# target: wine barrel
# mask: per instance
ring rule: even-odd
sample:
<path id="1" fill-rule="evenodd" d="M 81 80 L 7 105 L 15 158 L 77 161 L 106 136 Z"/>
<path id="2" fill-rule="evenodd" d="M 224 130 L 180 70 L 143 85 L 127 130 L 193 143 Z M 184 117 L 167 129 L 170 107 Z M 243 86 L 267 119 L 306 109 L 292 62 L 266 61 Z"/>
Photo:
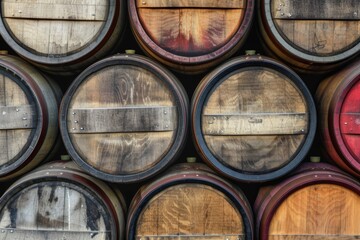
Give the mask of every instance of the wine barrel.
<path id="1" fill-rule="evenodd" d="M 120 54 L 99 61 L 89 67 L 79 75 L 68 89 L 64 97 L 60 110 L 60 130 L 66 148 L 74 161 L 91 174 L 104 180 L 112 182 L 134 182 L 144 180 L 160 172 L 175 160 L 182 149 L 186 139 L 188 126 L 188 102 L 186 92 L 174 75 L 150 59 L 136 55 L 124 55 Z"/>
<path id="2" fill-rule="evenodd" d="M 129 208 L 127 224 L 127 239 L 131 240 L 136 239 L 205 239 L 217 240 L 224 239 L 232 240 L 245 239 L 253 239 L 253 214 L 250 206 L 245 196 L 240 189 L 214 174 L 208 167 L 203 164 L 196 163 L 186 164 L 182 164 L 174 165 L 167 173 L 141 188 L 134 197 Z"/>
<path id="3" fill-rule="evenodd" d="M 360 46 L 360 2 L 356 0 L 261 0 L 259 4 L 259 27 L 262 34 L 265 45 L 275 56 L 287 62 L 300 71 L 309 72 L 313 74 L 325 72 L 333 70 L 359 54 Z"/>
<path id="4" fill-rule="evenodd" d="M 298 75 L 286 66 L 272 59 L 258 55 L 259 56 L 244 56 L 232 59 L 217 68 L 204 77 L 194 93 L 192 100 L 192 113 L 191 118 L 192 132 L 196 148 L 206 163 L 223 175 L 234 180 L 252 182 L 261 182 L 273 180 L 284 175 L 296 167 L 304 158 L 310 149 L 315 135 L 316 125 L 316 110 L 311 94 L 304 83 Z"/>
<path id="5" fill-rule="evenodd" d="M 6 180 L 24 173 L 35 167 L 50 154 L 55 145 L 58 134 L 58 115 L 59 103 L 61 95 L 59 88 L 55 83 L 48 80 L 29 64 L 14 56 L 6 55 L 0 55 L 0 159 L 0 180 Z"/>
<path id="6" fill-rule="evenodd" d="M 71 161 L 56 161 L 42 166 L 13 183 L 0 199 L 0 227 L 2 239 L 29 239 L 34 240 L 57 239 L 78 239 L 115 240 L 124 239 L 124 222 L 125 208 L 121 193 L 117 190 L 114 190 L 104 183 L 86 174 L 79 170 L 75 163 Z"/>
<path id="7" fill-rule="evenodd" d="M 273 187 L 268 187 L 261 189 L 255 203 L 254 210 L 256 217 L 256 227 L 257 239 L 268 240 L 268 239 L 279 240 L 285 239 L 289 240 L 302 239 L 357 239 L 360 235 L 360 226 L 358 222 L 358 217 L 360 213 L 360 183 L 353 178 L 332 166 L 327 167 L 324 163 L 310 165 L 304 168 L 299 172 L 277 184 Z"/>
<path id="8" fill-rule="evenodd" d="M 316 97 L 319 113 L 319 123 L 320 135 L 326 155 L 335 163 L 348 172 L 356 176 L 360 177 L 360 150 L 359 145 L 360 135 L 360 112 L 358 107 L 360 103 L 360 61 L 357 61 L 321 82 L 316 93 Z"/>
<path id="9" fill-rule="evenodd" d="M 125 1 L 121 0 L 75 0 L 71 1 L 61 0 L 37 0 L 33 1 L 25 0 L 1 0 L 0 34 L 13 50 L 21 56 L 44 70 L 66 74 L 77 72 L 114 50 L 119 41 L 125 26 Z"/>
<path id="10" fill-rule="evenodd" d="M 173 0 L 168 1 L 156 0 L 129 0 L 128 5 L 130 20 L 130 25 L 135 37 L 139 44 L 147 54 L 176 71 L 188 74 L 193 74 L 205 71 L 231 56 L 244 44 L 250 29 L 254 14 L 254 0 L 240 0 L 228 1 L 206 0 L 202 1 L 194 0 L 177 1 Z"/>

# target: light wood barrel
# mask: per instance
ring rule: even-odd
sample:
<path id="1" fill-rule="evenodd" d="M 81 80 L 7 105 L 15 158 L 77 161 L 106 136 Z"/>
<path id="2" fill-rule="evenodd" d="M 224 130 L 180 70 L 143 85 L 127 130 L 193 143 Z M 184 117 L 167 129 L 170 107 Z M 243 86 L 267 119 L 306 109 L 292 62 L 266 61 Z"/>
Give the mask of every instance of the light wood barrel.
<path id="1" fill-rule="evenodd" d="M 332 240 L 339 239 L 358 239 L 360 236 L 360 226 L 358 222 L 360 211 L 360 182 L 340 171 L 322 164 L 318 166 L 315 164 L 304 169 L 273 187 L 267 187 L 260 190 L 254 209 L 256 217 L 256 225 L 257 239 L 268 240 L 313 240 L 328 239 Z"/>
<path id="2" fill-rule="evenodd" d="M 121 194 L 118 190 L 114 190 L 104 183 L 80 171 L 76 164 L 71 161 L 58 161 L 44 165 L 19 179 L 9 187 L 0 200 L 0 233 L 1 239 L 29 239 L 34 240 L 57 239 L 76 239 L 117 240 L 124 239 L 124 224 L 125 206 Z"/>
<path id="3" fill-rule="evenodd" d="M 116 55 L 100 61 L 91 66 L 81 73 L 69 88 L 64 97 L 61 108 L 60 127 L 65 146 L 72 157 L 80 166 L 90 173 L 104 180 L 114 182 L 134 182 L 143 180 L 156 174 L 174 161 L 180 153 L 186 140 L 188 126 L 188 100 L 184 89 L 174 75 L 150 59 L 135 55 Z"/>
<path id="4" fill-rule="evenodd" d="M 11 48 L 23 57 L 45 70 L 62 73 L 71 73 L 84 68 L 111 51 L 119 44 L 119 39 L 122 34 L 125 24 L 125 1 L 121 0 L 56 0 L 52 1 L 48 0 L 1 0 L 1 4 L 0 33 Z"/>
<path id="5" fill-rule="evenodd" d="M 216 1 L 218 0 L 186 0 L 178 1 L 172 0 L 168 1 L 158 0 L 130 0 L 128 5 L 131 27 L 138 42 L 145 52 L 159 61 L 177 71 L 188 74 L 196 73 L 205 71 L 219 63 L 232 55 L 244 44 L 251 26 L 254 14 L 254 10 L 255 0 Z"/>
<path id="6" fill-rule="evenodd" d="M 253 218 L 251 208 L 247 200 L 242 191 L 216 175 L 203 164 L 192 163 L 190 164 L 181 164 L 173 166 L 167 173 L 141 188 L 133 198 L 129 211 L 127 223 L 127 239 L 131 240 L 136 239 L 196 239 L 227 240 L 253 239 Z"/>
<path id="7" fill-rule="evenodd" d="M 259 0 L 259 27 L 263 37 L 266 46 L 277 56 L 291 64 L 297 69 L 313 73 L 319 73 L 332 70 L 359 54 L 360 46 L 360 1 L 356 0 Z"/>
<path id="8" fill-rule="evenodd" d="M 316 96 L 319 113 L 319 130 L 321 141 L 323 144 L 325 154 L 335 163 L 350 173 L 360 177 L 360 146 L 359 142 L 360 138 L 360 113 L 359 109 L 360 99 L 360 61 L 357 61 L 322 82 L 317 89 Z"/>
<path id="9" fill-rule="evenodd" d="M 206 163 L 225 176 L 240 181 L 261 182 L 275 179 L 294 169 L 304 158 L 308 152 L 314 139 L 316 126 L 316 110 L 311 94 L 299 76 L 286 66 L 274 60 L 260 56 L 247 56 L 235 58 L 218 67 L 207 75 L 198 86 L 192 98 L 192 114 L 191 118 L 192 132 L 196 148 Z"/>
<path id="10" fill-rule="evenodd" d="M 55 144 L 58 134 L 58 107 L 61 94 L 58 86 L 54 83 L 47 80 L 34 68 L 22 60 L 16 57 L 8 55 L 0 55 L 0 180 L 6 180 L 24 173 L 34 167 L 48 156 Z"/>

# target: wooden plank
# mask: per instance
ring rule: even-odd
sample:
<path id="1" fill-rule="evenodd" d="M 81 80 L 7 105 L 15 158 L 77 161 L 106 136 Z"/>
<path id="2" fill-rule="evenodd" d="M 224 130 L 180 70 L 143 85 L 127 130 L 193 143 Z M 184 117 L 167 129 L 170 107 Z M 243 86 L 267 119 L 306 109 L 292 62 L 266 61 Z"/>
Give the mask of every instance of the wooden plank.
<path id="1" fill-rule="evenodd" d="M 225 115 L 217 114 L 207 115 L 203 115 L 202 120 L 202 127 L 204 135 L 269 135 L 292 134 L 306 134 L 308 122 L 306 113 L 258 113 L 254 114 L 239 114 L 233 115 L 229 114 Z"/>
<path id="2" fill-rule="evenodd" d="M 335 236 L 344 236 L 338 239 L 355 239 L 360 235 L 360 226 L 358 221 L 358 217 L 360 213 L 360 195 L 351 190 L 341 186 L 333 184 L 317 184 L 305 187 L 293 193 L 284 200 L 277 209 L 271 221 L 269 231 L 269 235 L 282 236 L 290 236 L 287 238 L 273 238 L 275 239 L 298 239 L 302 236 L 304 237 L 300 239 L 336 239 Z M 303 235 L 310 236 L 307 238 Z M 296 237 L 292 238 L 291 235 Z"/>
<path id="3" fill-rule="evenodd" d="M 181 240 L 204 240 L 208 239 L 213 240 L 225 240 L 223 239 L 230 240 L 246 240 L 245 235 L 229 235 L 223 234 L 225 235 L 175 235 L 147 236 L 146 235 L 142 236 L 137 236 L 136 239 L 139 240 L 145 239 L 148 240 L 172 240 L 176 239 Z"/>
<path id="4" fill-rule="evenodd" d="M 246 0 L 220 0 L 222 1 L 216 0 L 137 0 L 136 4 L 138 8 L 226 8 L 245 8 L 246 4 Z"/>
<path id="5" fill-rule="evenodd" d="M 1 233 L 1 239 L 17 240 L 18 239 L 38 240 L 59 239 L 71 239 L 84 240 L 88 239 L 95 240 L 101 240 L 110 239 L 110 232 L 88 231 L 84 232 L 70 231 L 46 230 L 35 230 L 15 229 L 11 229 L 7 228 L 5 229 L 0 229 Z"/>
<path id="6" fill-rule="evenodd" d="M 339 19 L 349 20 L 356 19 L 360 20 L 360 1 L 356 0 L 274 0 L 272 4 L 273 10 L 272 9 L 274 18 L 285 19 L 315 19 L 313 20 L 328 19 L 332 20 Z"/>
<path id="7" fill-rule="evenodd" d="M 176 124 L 176 107 L 128 107 L 126 108 L 84 108 L 70 109 L 68 119 L 68 129 L 69 133 L 104 133 L 127 132 L 139 132 L 162 131 L 173 131 L 176 127 L 175 122 Z"/>
<path id="8" fill-rule="evenodd" d="M 35 107 L 32 105 L 23 105 L 21 106 L 0 106 L 0 129 L 4 130 L 13 129 L 26 129 L 35 128 L 36 126 L 36 116 Z"/>
<path id="9" fill-rule="evenodd" d="M 302 235 L 298 234 L 294 234 L 290 235 L 270 235 L 268 239 L 271 240 L 325 240 L 323 239 L 330 240 L 349 240 L 360 239 L 360 235 L 312 235 L 306 234 Z"/>
<path id="10" fill-rule="evenodd" d="M 344 113 L 340 114 L 340 129 L 343 134 L 349 134 L 356 135 L 360 135 L 360 113 Z"/>
<path id="11" fill-rule="evenodd" d="M 107 15 L 108 7 L 105 2 L 100 4 L 92 3 L 94 4 L 89 4 L 63 3 L 59 1 L 52 2 L 23 0 L 15 2 L 3 1 L 3 6 L 2 13 L 5 18 L 15 18 L 38 19 L 46 19 L 77 20 L 100 21 L 104 21 L 107 19 Z"/>

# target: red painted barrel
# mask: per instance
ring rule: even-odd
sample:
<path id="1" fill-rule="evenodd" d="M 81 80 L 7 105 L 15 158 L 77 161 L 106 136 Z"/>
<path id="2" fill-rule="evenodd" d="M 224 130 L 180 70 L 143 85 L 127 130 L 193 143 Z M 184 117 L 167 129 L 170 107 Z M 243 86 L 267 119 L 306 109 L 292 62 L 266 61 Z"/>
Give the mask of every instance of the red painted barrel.
<path id="1" fill-rule="evenodd" d="M 257 239 L 268 240 L 268 239 L 277 240 L 288 239 L 286 240 L 305 239 L 347 239 L 358 238 L 360 234 L 360 226 L 358 223 L 358 217 L 360 213 L 360 183 L 355 179 L 332 166 L 325 164 L 311 164 L 301 168 L 290 177 L 272 187 L 265 187 L 261 189 L 255 203 L 254 209 L 256 216 L 256 229 Z"/>
<path id="2" fill-rule="evenodd" d="M 321 140 L 323 144 L 326 155 L 337 164 L 345 170 L 357 176 L 360 176 L 360 107 L 360 61 L 358 61 L 330 77 L 322 82 L 317 89 L 316 96 L 319 113 L 319 125 Z"/>
<path id="3" fill-rule="evenodd" d="M 240 189 L 213 173 L 206 165 L 197 163 L 190 164 L 179 164 L 172 167 L 164 174 L 141 188 L 133 198 L 129 211 L 127 223 L 127 239 L 168 239 L 172 238 L 183 239 L 227 239 L 232 240 L 241 239 L 248 240 L 253 239 L 253 218 L 251 208 L 245 196 Z"/>
<path id="4" fill-rule="evenodd" d="M 123 197 L 119 190 L 113 189 L 103 182 L 82 172 L 73 161 L 55 161 L 46 164 L 23 176 L 10 186 L 0 199 L 0 234 L 2 239 L 94 239 L 103 240 L 107 239 L 115 240 L 124 239 L 124 234 L 125 204 Z"/>
<path id="5" fill-rule="evenodd" d="M 139 44 L 145 51 L 149 55 L 166 65 L 177 71 L 188 74 L 202 72 L 226 59 L 232 55 L 244 44 L 250 29 L 254 14 L 255 0 L 244 0 L 222 1 L 212 0 L 200 1 L 194 0 L 176 1 L 172 0 L 168 1 L 154 0 L 129 0 L 128 5 L 131 27 Z"/>
<path id="6" fill-rule="evenodd" d="M 263 38 L 266 47 L 269 53 L 285 61 L 298 70 L 314 74 L 330 71 L 335 69 L 352 59 L 358 56 L 360 48 L 360 33 L 359 29 L 360 23 L 360 2 L 357 0 L 341 0 L 337 1 L 331 0 L 259 0 L 259 28 Z"/>

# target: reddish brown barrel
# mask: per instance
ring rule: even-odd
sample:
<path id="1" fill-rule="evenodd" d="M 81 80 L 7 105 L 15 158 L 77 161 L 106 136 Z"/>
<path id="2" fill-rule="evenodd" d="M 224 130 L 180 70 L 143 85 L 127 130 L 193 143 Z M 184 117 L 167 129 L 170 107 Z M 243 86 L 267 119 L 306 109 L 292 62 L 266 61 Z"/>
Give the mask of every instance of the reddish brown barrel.
<path id="1" fill-rule="evenodd" d="M 114 190 L 104 183 L 83 173 L 72 161 L 54 162 L 42 166 L 13 183 L 0 199 L 0 234 L 2 239 L 29 239 L 33 240 L 52 239 L 80 239 L 115 240 L 124 239 L 124 225 L 125 205 L 121 194 L 118 190 Z"/>
<path id="2" fill-rule="evenodd" d="M 324 239 L 357 239 L 360 235 L 360 226 L 358 222 L 358 217 L 360 213 L 360 183 L 355 179 L 337 169 L 332 166 L 313 164 L 313 165 L 302 167 L 299 172 L 271 188 L 267 187 L 260 190 L 254 209 L 256 216 L 256 225 L 257 239 L 266 240 L 271 240 Z"/>
<path id="3" fill-rule="evenodd" d="M 68 1 L 64 0 L 46 1 L 39 0 L 33 1 L 23 0 L 19 1 L 11 0 L 1 0 L 1 4 L 0 33 L 11 48 L 23 57 L 45 70 L 67 73 L 74 71 L 79 71 L 111 51 L 119 44 L 119 38 L 123 31 L 125 23 L 125 1 L 121 0 L 78 0 Z"/>
<path id="4" fill-rule="evenodd" d="M 260 182 L 273 180 L 284 175 L 296 167 L 304 158 L 308 152 L 314 139 L 316 126 L 316 113 L 315 106 L 310 93 L 306 86 L 299 76 L 286 66 L 274 60 L 260 56 L 246 56 L 235 58 L 218 67 L 207 75 L 198 86 L 192 98 L 192 132 L 195 144 L 204 161 L 220 173 L 232 179 L 241 181 Z"/>
<path id="5" fill-rule="evenodd" d="M 359 61 L 358 61 L 323 81 L 318 87 L 316 95 L 319 113 L 319 126 L 321 139 L 326 153 L 333 161 L 345 170 L 357 176 L 360 176 L 360 129 L 360 112 L 359 108 L 360 100 L 360 68 Z"/>
<path id="6" fill-rule="evenodd" d="M 81 73 L 69 88 L 63 99 L 60 111 L 60 127 L 65 146 L 72 158 L 83 168 L 90 173 L 106 181 L 119 182 L 134 182 L 143 180 L 152 176 L 161 171 L 174 161 L 180 153 L 186 141 L 188 121 L 188 102 L 186 93 L 182 86 L 173 74 L 148 58 L 135 55 L 116 55 L 97 62 Z"/>
<path id="7" fill-rule="evenodd" d="M 262 0 L 259 3 L 259 27 L 263 37 L 266 46 L 277 56 L 300 70 L 314 73 L 318 73 L 333 70 L 359 54 L 360 46 L 360 2 L 356 0 Z"/>
<path id="8" fill-rule="evenodd" d="M 145 52 L 159 61 L 176 70 L 188 74 L 193 73 L 202 72 L 226 59 L 236 52 L 244 43 L 250 29 L 254 13 L 254 0 L 240 0 L 228 1 L 206 0 L 201 1 L 195 0 L 188 0 L 182 1 L 172 0 L 168 1 L 156 0 L 130 0 L 128 6 L 129 10 L 131 27 L 137 40 Z"/>
<path id="9" fill-rule="evenodd" d="M 127 225 L 127 239 L 170 239 L 174 238 L 179 239 L 207 239 L 216 240 L 224 239 L 233 240 L 244 239 L 248 240 L 253 239 L 253 219 L 252 212 L 247 200 L 242 191 L 216 175 L 203 164 L 190 163 L 192 164 L 181 164 L 173 166 L 168 172 L 147 185 L 142 187 L 133 198 L 129 211 Z"/>
<path id="10" fill-rule="evenodd" d="M 44 78 L 39 72 L 27 63 L 16 57 L 8 55 L 0 55 L 0 159 L 0 179 L 5 180 L 19 175 L 33 168 L 48 156 L 55 144 L 58 134 L 58 105 L 61 94 L 57 86 Z"/>

